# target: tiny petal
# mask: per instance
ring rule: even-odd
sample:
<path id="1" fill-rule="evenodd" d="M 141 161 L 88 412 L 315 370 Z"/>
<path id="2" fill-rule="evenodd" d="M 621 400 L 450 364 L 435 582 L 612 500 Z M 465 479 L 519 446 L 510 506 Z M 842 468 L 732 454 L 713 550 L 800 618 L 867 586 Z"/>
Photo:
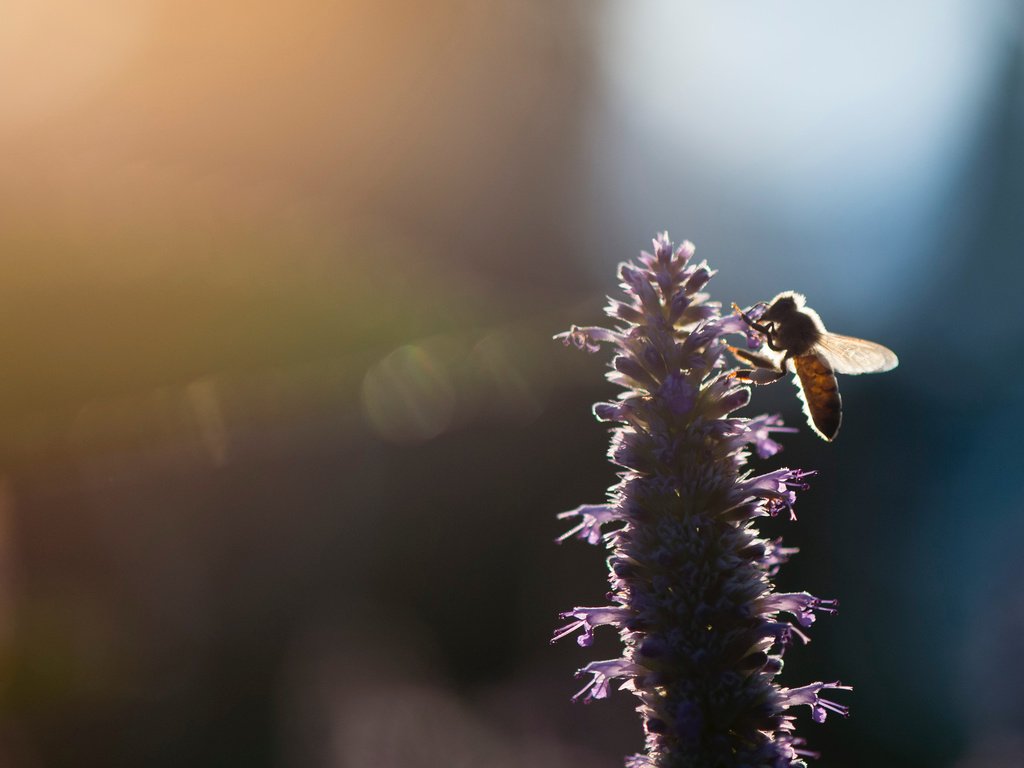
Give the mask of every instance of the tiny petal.
<path id="1" fill-rule="evenodd" d="M 837 608 L 837 601 L 818 598 L 806 592 L 798 593 L 773 593 L 755 602 L 761 613 L 772 614 L 782 611 L 789 613 L 797 619 L 801 626 L 810 627 L 815 619 L 814 610 L 834 614 Z"/>
<path id="2" fill-rule="evenodd" d="M 621 337 L 615 332 L 599 327 L 580 327 L 573 325 L 569 331 L 557 334 L 552 338 L 562 341 L 565 346 L 572 345 L 591 353 L 598 351 L 600 342 L 621 343 Z"/>
<path id="3" fill-rule="evenodd" d="M 843 690 L 852 690 L 852 686 L 845 686 L 837 681 L 833 683 L 816 682 L 799 688 L 784 690 L 782 694 L 787 707 L 806 705 L 811 707 L 813 720 L 818 723 L 825 722 L 828 710 L 845 717 L 849 715 L 849 707 L 821 698 L 820 693 L 824 689 Z"/>
<path id="4" fill-rule="evenodd" d="M 763 415 L 750 419 L 747 423 L 747 441 L 754 444 L 758 456 L 763 459 L 771 457 L 781 450 L 782 446 L 768 436 L 773 432 L 797 433 L 798 429 L 783 426 L 781 418 L 776 415 Z"/>
<path id="5" fill-rule="evenodd" d="M 637 308 L 629 304 L 615 300 L 610 300 L 605 309 L 606 315 L 632 323 L 638 323 L 643 321 L 644 317 L 643 312 Z"/>
<path id="6" fill-rule="evenodd" d="M 593 641 L 593 632 L 596 627 L 604 625 L 611 625 L 622 626 L 630 617 L 630 612 L 626 608 L 611 606 L 605 607 L 579 607 L 567 612 L 560 613 L 560 618 L 566 619 L 571 617 L 576 620 L 557 630 L 552 639 L 552 643 L 582 629 L 582 633 L 577 640 L 578 644 L 584 647 L 590 646 Z"/>
<path id="7" fill-rule="evenodd" d="M 659 299 L 649 280 L 642 272 L 631 266 L 624 264 L 620 266 L 620 276 L 626 286 L 634 292 L 646 312 L 651 313 L 657 313 L 659 306 Z"/>
<path id="8" fill-rule="evenodd" d="M 737 313 L 720 318 L 715 321 L 716 325 L 722 334 L 746 334 L 750 326 Z"/>
<path id="9" fill-rule="evenodd" d="M 574 536 L 582 539 L 595 546 L 601 539 L 601 525 L 618 519 L 622 516 L 614 506 L 606 504 L 598 505 L 589 505 L 585 504 L 574 509 L 559 514 L 557 519 L 570 519 L 578 516 L 581 520 L 576 526 L 560 536 L 555 540 L 559 543 Z"/>
<path id="10" fill-rule="evenodd" d="M 684 313 L 690 306 L 692 302 L 691 298 L 682 292 L 675 295 L 670 302 L 669 307 L 669 321 L 675 323 L 680 320 Z"/>
<path id="11" fill-rule="evenodd" d="M 654 239 L 653 243 L 658 261 L 663 265 L 668 265 L 673 253 L 672 244 L 667 232 L 662 232 Z"/>
<path id="12" fill-rule="evenodd" d="M 712 319 L 716 316 L 718 310 L 717 307 L 707 304 L 699 304 L 691 303 L 681 314 L 679 318 L 679 323 L 683 325 L 688 325 Z"/>
<path id="13" fill-rule="evenodd" d="M 750 325 L 738 311 L 731 315 L 721 319 L 724 333 L 741 333 L 746 336 L 748 349 L 755 350 L 761 348 L 764 343 L 764 336 Z M 767 304 L 762 302 L 745 310 L 746 317 L 756 322 L 767 309 Z"/>
<path id="14" fill-rule="evenodd" d="M 727 393 L 718 398 L 715 403 L 707 407 L 705 413 L 706 417 L 714 419 L 721 418 L 743 407 L 749 403 L 751 395 L 750 389 L 746 387 L 736 387 L 730 389 Z"/>
<path id="15" fill-rule="evenodd" d="M 710 279 L 716 272 L 709 269 L 706 262 L 701 262 L 693 271 L 691 275 L 685 284 L 684 289 L 687 293 L 695 293 L 705 286 Z"/>
<path id="16" fill-rule="evenodd" d="M 607 697 L 610 684 L 617 679 L 626 680 L 620 688 L 625 686 L 630 678 L 646 673 L 646 668 L 622 658 L 615 659 L 591 662 L 577 672 L 577 676 L 588 674 L 592 675 L 591 680 L 573 696 L 573 700 L 578 700 L 582 695 L 584 702 Z"/>
<path id="17" fill-rule="evenodd" d="M 748 497 L 752 496 L 761 498 L 768 514 L 774 516 L 784 509 L 789 509 L 792 519 L 796 519 L 793 509 L 796 495 L 794 491 L 805 489 L 809 486 L 802 479 L 815 473 L 785 468 L 745 480 L 737 484 L 737 490 Z"/>
<path id="18" fill-rule="evenodd" d="M 774 540 L 766 542 L 765 550 L 765 554 L 762 560 L 769 575 L 774 575 L 782 564 L 788 562 L 791 556 L 799 552 L 799 548 L 791 547 L 783 547 L 781 543 L 781 537 Z"/>
<path id="19" fill-rule="evenodd" d="M 649 390 L 656 388 L 658 384 L 657 380 L 645 369 L 643 365 L 633 358 L 627 355 L 618 355 L 613 361 L 613 365 L 616 371 L 623 374 Z"/>
<path id="20" fill-rule="evenodd" d="M 681 372 L 673 372 L 666 377 L 659 390 L 659 395 L 664 401 L 670 412 L 679 415 L 687 413 L 692 409 L 697 399 L 697 389 Z"/>
<path id="21" fill-rule="evenodd" d="M 685 266 L 687 262 L 691 259 L 695 253 L 695 245 L 688 240 L 684 240 L 675 253 L 675 258 L 681 266 Z M 668 236 L 666 231 L 663 235 L 667 240 Z"/>
<path id="22" fill-rule="evenodd" d="M 768 304 L 765 302 L 759 302 L 748 309 L 744 312 L 749 318 L 755 321 L 759 320 L 764 315 L 768 308 Z"/>

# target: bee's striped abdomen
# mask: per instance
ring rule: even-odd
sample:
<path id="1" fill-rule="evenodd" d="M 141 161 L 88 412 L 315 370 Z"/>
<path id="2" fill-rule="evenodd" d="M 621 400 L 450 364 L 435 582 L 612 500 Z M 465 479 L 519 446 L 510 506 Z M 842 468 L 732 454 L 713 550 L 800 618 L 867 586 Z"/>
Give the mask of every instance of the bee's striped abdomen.
<path id="1" fill-rule="evenodd" d="M 833 440 L 838 432 L 841 421 L 841 400 L 835 375 L 831 366 L 822 356 L 813 352 L 793 358 L 794 366 L 809 422 L 823 438 L 829 441 Z"/>

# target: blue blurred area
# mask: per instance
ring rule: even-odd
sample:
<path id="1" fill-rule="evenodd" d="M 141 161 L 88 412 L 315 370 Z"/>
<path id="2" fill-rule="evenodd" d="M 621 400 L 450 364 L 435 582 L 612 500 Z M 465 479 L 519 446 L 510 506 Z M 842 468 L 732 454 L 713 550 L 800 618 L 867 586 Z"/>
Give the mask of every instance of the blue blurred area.
<path id="1" fill-rule="evenodd" d="M 665 220 L 700 245 L 713 237 L 713 258 L 723 272 L 717 289 L 752 301 L 796 285 L 844 325 L 859 318 L 865 333 L 901 324 L 923 310 L 927 294 L 956 269 L 957 256 L 946 249 L 955 227 L 983 215 L 987 200 L 961 185 L 975 171 L 1008 92 L 1006 78 L 1018 54 L 1019 25 L 1008 2 L 863 4 L 845 9 L 793 2 L 786 9 L 644 2 L 610 7 L 601 34 L 603 79 L 592 116 L 589 147 L 596 206 L 620 225 L 612 246 L 619 253 Z M 603 231 L 594 241 L 608 244 L 612 236 Z"/>

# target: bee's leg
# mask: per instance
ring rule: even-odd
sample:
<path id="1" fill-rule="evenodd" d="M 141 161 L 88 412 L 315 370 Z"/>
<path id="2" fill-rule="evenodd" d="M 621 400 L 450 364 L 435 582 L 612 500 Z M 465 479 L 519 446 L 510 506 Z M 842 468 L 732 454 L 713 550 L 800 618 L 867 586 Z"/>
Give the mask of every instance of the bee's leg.
<path id="1" fill-rule="evenodd" d="M 780 352 L 785 351 L 781 348 L 776 346 L 774 342 L 774 335 L 776 330 L 774 322 L 761 323 L 753 320 L 737 305 L 733 303 L 733 308 L 750 327 L 762 334 L 768 347 L 773 351 Z"/>
<path id="2" fill-rule="evenodd" d="M 737 359 L 761 369 L 770 369 L 776 371 L 779 369 L 779 364 L 772 358 L 729 345 L 727 348 Z"/>
<path id="3" fill-rule="evenodd" d="M 772 351 L 783 352 L 783 348 L 776 346 L 774 342 L 774 335 L 775 329 L 773 324 L 769 323 L 768 326 L 770 330 L 765 335 L 765 342 Z M 787 354 L 787 360 L 788 358 L 788 352 Z"/>
<path id="4" fill-rule="evenodd" d="M 729 376 L 747 383 L 758 385 L 770 384 L 782 378 L 786 372 L 786 361 L 790 357 L 788 352 L 779 363 L 764 356 L 755 354 L 729 345 L 728 350 L 738 359 L 754 366 L 754 369 L 741 369 L 730 372 Z"/>
<path id="5" fill-rule="evenodd" d="M 764 385 L 773 383 L 784 377 L 784 372 L 761 368 L 756 369 L 739 369 L 729 372 L 728 376 L 742 382 L 757 385 Z"/>
<path id="6" fill-rule="evenodd" d="M 738 313 L 745 322 L 752 328 L 756 330 L 770 339 L 775 331 L 774 324 L 770 322 L 768 323 L 760 323 L 750 318 L 737 304 L 733 303 L 732 306 L 734 312 Z"/>

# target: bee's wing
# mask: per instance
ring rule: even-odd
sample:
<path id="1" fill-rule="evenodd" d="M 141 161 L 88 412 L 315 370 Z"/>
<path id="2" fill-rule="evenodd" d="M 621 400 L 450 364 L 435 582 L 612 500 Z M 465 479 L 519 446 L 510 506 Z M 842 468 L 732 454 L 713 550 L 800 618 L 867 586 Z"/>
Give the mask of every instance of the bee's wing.
<path id="1" fill-rule="evenodd" d="M 882 345 L 861 339 L 828 332 L 825 332 L 815 345 L 815 349 L 825 357 L 836 372 L 844 374 L 857 374 L 883 372 L 895 368 L 898 364 L 898 359 L 894 352 Z"/>

